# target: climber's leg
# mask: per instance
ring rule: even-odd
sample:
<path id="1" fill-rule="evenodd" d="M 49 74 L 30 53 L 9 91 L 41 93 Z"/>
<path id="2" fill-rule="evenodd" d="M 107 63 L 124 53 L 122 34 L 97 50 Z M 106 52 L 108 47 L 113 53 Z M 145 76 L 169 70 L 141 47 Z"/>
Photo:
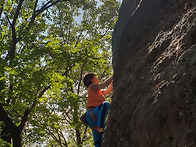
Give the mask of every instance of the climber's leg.
<path id="1" fill-rule="evenodd" d="M 110 105 L 110 103 L 106 102 L 103 103 L 96 107 L 92 110 L 88 110 L 86 113 L 86 118 L 88 122 L 89 127 L 92 129 L 94 142 L 95 146 L 96 147 L 100 147 L 101 145 L 102 140 L 103 138 L 103 134 L 99 132 L 98 133 L 98 129 L 106 127 L 105 126 L 105 121 Z"/>
<path id="2" fill-rule="evenodd" d="M 92 110 L 88 110 L 86 113 L 86 117 L 88 124 L 88 125 L 91 129 L 96 128 L 97 124 L 97 120 L 94 120 L 91 116 L 91 111 L 94 111 Z"/>
<path id="3" fill-rule="evenodd" d="M 103 138 L 103 134 L 98 132 L 97 132 L 96 128 L 94 131 L 93 129 L 93 133 L 94 145 L 96 147 L 101 147 L 101 143 Z"/>
<path id="4" fill-rule="evenodd" d="M 92 111 L 94 116 L 97 118 L 99 109 L 95 109 L 95 108 L 92 110 L 88 110 L 86 113 L 86 118 L 88 122 L 89 127 L 92 129 L 93 136 L 94 142 L 95 147 L 101 147 L 101 143 L 103 136 L 102 138 L 102 133 L 97 132 L 96 126 L 97 124 L 97 120 L 93 119 L 91 116 L 91 111 Z"/>
<path id="5" fill-rule="evenodd" d="M 105 126 L 105 121 L 110 105 L 110 103 L 108 102 L 104 102 L 100 108 L 98 116 L 97 125 L 97 127 L 104 128 Z"/>

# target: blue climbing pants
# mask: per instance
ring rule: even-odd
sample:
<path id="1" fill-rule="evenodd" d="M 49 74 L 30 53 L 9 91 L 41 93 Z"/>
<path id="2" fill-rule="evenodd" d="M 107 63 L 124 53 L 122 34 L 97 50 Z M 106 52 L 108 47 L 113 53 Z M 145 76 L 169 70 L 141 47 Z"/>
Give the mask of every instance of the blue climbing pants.
<path id="1" fill-rule="evenodd" d="M 110 105 L 110 103 L 108 102 L 103 102 L 103 103 L 96 107 L 91 110 L 88 110 L 86 113 L 86 117 L 88 124 L 88 126 L 92 129 L 94 142 L 95 147 L 101 147 L 101 142 L 103 138 L 103 133 L 99 133 L 96 128 L 99 127 L 104 128 L 105 126 L 105 121 Z M 93 114 L 93 118 L 92 116 Z"/>

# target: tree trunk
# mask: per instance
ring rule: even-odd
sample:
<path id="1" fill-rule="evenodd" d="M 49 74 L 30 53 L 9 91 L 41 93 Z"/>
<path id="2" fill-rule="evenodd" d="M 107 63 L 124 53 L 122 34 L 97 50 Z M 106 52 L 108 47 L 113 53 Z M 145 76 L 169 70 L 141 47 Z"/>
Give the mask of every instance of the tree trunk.
<path id="1" fill-rule="evenodd" d="M 79 130 L 77 128 L 76 131 L 77 143 L 78 147 L 82 147 L 81 142 L 81 135 Z"/>
<path id="2" fill-rule="evenodd" d="M 11 144 L 11 136 L 9 132 L 5 126 L 3 125 L 0 126 L 2 128 L 1 135 L 2 136 L 0 136 L 2 140 L 7 142 L 7 143 Z"/>
<path id="3" fill-rule="evenodd" d="M 20 137 L 21 131 L 20 133 L 17 129 L 16 132 L 15 131 L 12 137 L 13 139 L 13 147 L 22 147 L 21 140 L 21 135 Z"/>
<path id="4" fill-rule="evenodd" d="M 7 132 L 9 132 L 13 140 L 13 147 L 22 147 L 21 143 L 21 139 L 20 135 L 22 131 L 22 129 L 24 125 L 22 126 L 18 125 L 21 127 L 16 127 L 16 126 L 13 122 L 11 118 L 9 117 L 8 116 L 2 105 L 0 103 L 0 117 L 1 119 L 4 123 L 6 127 Z"/>

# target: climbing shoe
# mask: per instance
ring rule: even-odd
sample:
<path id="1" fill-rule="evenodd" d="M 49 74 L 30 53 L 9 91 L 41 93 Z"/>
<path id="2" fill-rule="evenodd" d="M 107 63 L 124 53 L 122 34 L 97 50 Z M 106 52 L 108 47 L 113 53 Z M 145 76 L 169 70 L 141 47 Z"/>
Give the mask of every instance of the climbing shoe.
<path id="1" fill-rule="evenodd" d="M 104 131 L 104 128 L 97 127 L 97 132 L 102 133 L 104 133 L 105 129 Z"/>

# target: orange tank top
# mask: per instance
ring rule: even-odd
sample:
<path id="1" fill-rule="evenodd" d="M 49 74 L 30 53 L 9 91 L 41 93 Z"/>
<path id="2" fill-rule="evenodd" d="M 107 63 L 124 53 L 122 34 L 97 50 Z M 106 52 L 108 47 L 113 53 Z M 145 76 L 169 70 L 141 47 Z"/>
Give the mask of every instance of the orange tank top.
<path id="1" fill-rule="evenodd" d="M 95 91 L 93 91 L 89 86 L 88 88 L 88 97 L 87 104 L 87 108 L 90 107 L 95 107 L 99 105 L 105 101 L 104 95 L 103 94 L 101 90 Z"/>

